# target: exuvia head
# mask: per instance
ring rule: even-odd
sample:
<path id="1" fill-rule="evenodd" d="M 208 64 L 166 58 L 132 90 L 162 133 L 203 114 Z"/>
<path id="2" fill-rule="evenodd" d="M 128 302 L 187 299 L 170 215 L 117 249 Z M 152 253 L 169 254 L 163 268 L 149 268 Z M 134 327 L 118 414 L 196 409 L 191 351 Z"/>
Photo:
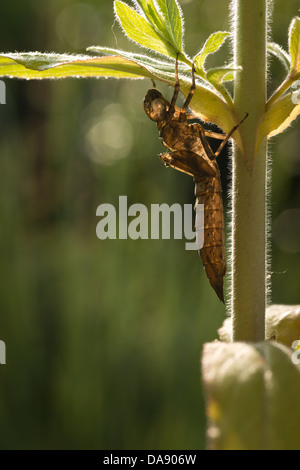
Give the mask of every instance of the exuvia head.
<path id="1" fill-rule="evenodd" d="M 160 92 L 153 88 L 153 89 L 148 90 L 147 94 L 144 100 L 144 108 L 146 113 L 151 120 L 158 122 L 164 120 L 166 116 L 168 103 L 164 98 Z"/>

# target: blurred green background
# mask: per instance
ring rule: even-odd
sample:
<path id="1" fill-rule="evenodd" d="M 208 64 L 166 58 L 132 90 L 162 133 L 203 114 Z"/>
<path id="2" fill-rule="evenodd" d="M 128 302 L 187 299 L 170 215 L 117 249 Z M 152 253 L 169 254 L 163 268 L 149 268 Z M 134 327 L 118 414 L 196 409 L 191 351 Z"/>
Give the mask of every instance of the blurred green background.
<path id="1" fill-rule="evenodd" d="M 224 308 L 209 285 L 197 253 L 184 250 L 184 240 L 99 240 L 96 236 L 96 207 L 105 202 L 117 205 L 119 195 L 128 195 L 128 204 L 143 203 L 149 208 L 152 203 L 193 203 L 193 181 L 187 176 L 164 168 L 156 155 L 163 150 L 154 123 L 148 120 L 142 108 L 143 99 L 151 80 L 104 80 L 19 81 L 6 79 L 7 104 L 0 107 L 0 172 L 1 176 L 0 229 L 1 280 L 0 287 L 0 339 L 5 341 L 7 349 L 7 365 L 0 366 L 0 414 L 1 424 L 0 445 L 3 449 L 203 449 L 205 445 L 205 415 L 199 363 L 203 343 L 214 340 L 225 317 Z M 34 50 L 79 53 L 92 44 L 136 50 L 135 46 L 126 40 L 114 22 L 112 1 L 12 0 L 1 4 L 0 50 L 4 52 Z M 277 303 L 300 303 L 300 189 L 299 122 L 270 143 L 273 177 L 271 202 L 273 238 L 272 243 L 272 302 Z M 186 51 L 194 56 L 211 32 L 228 29 L 228 1 L 220 0 L 181 1 L 186 25 Z M 291 18 L 298 14 L 299 0 L 278 1 L 274 2 L 273 40 L 287 47 L 287 31 Z M 230 176 L 228 159 L 224 153 L 220 158 L 225 204 Z M 274 75 L 269 85 L 272 91 L 284 76 L 282 66 L 272 59 L 269 71 Z M 229 50 L 226 45 L 210 63 L 221 64 L 228 59 Z M 169 97 L 173 90 L 158 86 Z"/>

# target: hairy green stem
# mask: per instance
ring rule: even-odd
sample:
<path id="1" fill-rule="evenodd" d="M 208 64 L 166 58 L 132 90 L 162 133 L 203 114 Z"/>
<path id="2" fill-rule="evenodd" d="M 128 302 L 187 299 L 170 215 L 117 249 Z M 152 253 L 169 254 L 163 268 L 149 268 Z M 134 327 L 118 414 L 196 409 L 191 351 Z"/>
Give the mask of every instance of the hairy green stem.
<path id="1" fill-rule="evenodd" d="M 232 268 L 231 305 L 233 320 L 233 341 L 260 341 L 264 339 L 265 334 L 266 282 L 266 221 L 267 147 L 265 141 L 261 146 L 256 156 L 255 153 L 255 143 L 258 126 L 265 109 L 266 97 L 266 55 L 267 33 L 267 0 L 234 0 L 232 5 L 234 9 L 234 44 L 235 66 L 241 66 L 242 70 L 236 73 L 234 98 L 237 115 L 241 118 L 248 112 L 249 116 L 241 127 L 243 146 L 242 151 L 235 146 L 233 154 L 232 249 Z"/>

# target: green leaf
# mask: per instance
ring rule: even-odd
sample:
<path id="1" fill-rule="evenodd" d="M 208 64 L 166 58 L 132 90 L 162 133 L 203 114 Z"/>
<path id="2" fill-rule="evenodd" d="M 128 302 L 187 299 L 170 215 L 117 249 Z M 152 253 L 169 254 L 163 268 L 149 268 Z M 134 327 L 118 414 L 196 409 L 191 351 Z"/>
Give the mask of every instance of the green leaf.
<path id="1" fill-rule="evenodd" d="M 206 81 L 210 83 L 225 99 L 231 105 L 232 100 L 226 88 L 223 84 L 223 82 L 235 80 L 234 79 L 235 72 L 241 69 L 241 67 L 234 68 L 231 64 L 227 66 L 219 67 L 211 69 L 205 73 L 201 74 L 201 77 Z"/>
<path id="2" fill-rule="evenodd" d="M 136 2 L 140 7 L 150 24 L 152 24 L 157 31 L 162 31 L 164 28 L 163 23 L 163 19 L 162 17 L 157 10 L 153 2 L 153 0 L 136 0 Z"/>
<path id="3" fill-rule="evenodd" d="M 182 51 L 183 28 L 181 12 L 178 5 L 175 0 L 162 0 L 158 1 L 154 4 L 153 0 L 136 0 L 136 3 L 139 5 L 148 21 L 164 39 L 172 44 L 178 52 Z"/>
<path id="4" fill-rule="evenodd" d="M 289 49 L 291 61 L 291 70 L 298 71 L 300 70 L 300 17 L 295 17 L 292 21 L 290 25 L 289 32 Z"/>
<path id="5" fill-rule="evenodd" d="M 221 84 L 222 82 L 235 80 L 234 79 L 234 73 L 237 71 L 241 70 L 241 67 L 237 68 L 235 68 L 231 65 L 227 66 L 225 66 L 211 69 L 206 73 L 206 77 L 208 81 L 214 84 Z"/>
<path id="6" fill-rule="evenodd" d="M 126 35 L 131 39 L 142 46 L 171 57 L 176 58 L 177 53 L 177 49 L 159 33 L 156 30 L 152 25 L 135 10 L 128 6 L 126 3 L 116 0 L 115 3 L 115 12 Z"/>
<path id="7" fill-rule="evenodd" d="M 154 68 L 158 71 L 166 71 L 175 76 L 175 61 L 172 59 L 168 60 L 165 56 L 163 61 L 161 58 L 154 57 L 147 55 L 136 53 L 129 52 L 121 50 L 111 48 L 96 46 L 92 46 L 88 48 L 87 47 L 87 51 L 92 53 L 101 55 L 102 56 L 106 54 L 117 55 L 129 60 L 133 60 L 140 65 Z M 179 71 L 186 72 L 190 73 L 190 68 L 186 65 L 179 61 L 178 65 Z"/>
<path id="8" fill-rule="evenodd" d="M 202 72 L 204 69 L 204 64 L 206 59 L 208 55 L 216 52 L 223 44 L 225 40 L 231 34 L 228 32 L 223 32 L 219 32 L 213 33 L 207 40 L 200 52 L 195 56 L 194 60 L 195 66 L 197 71 Z"/>
<path id="9" fill-rule="evenodd" d="M 275 56 L 283 64 L 285 68 L 289 71 L 291 66 L 290 58 L 287 52 L 278 44 L 274 42 L 269 42 L 267 47 L 269 52 Z"/>
<path id="10" fill-rule="evenodd" d="M 54 79 L 72 77 L 104 77 L 127 78 L 143 78 L 147 77 L 152 78 L 152 73 L 148 71 L 145 67 L 136 63 L 132 60 L 118 56 L 108 57 L 94 57 L 79 55 L 73 56 L 65 54 L 45 54 L 35 52 L 17 53 L 0 54 L 0 77 L 31 79 Z"/>
<path id="11" fill-rule="evenodd" d="M 110 54 L 117 55 L 126 59 L 133 61 L 139 65 L 146 68 L 153 75 L 153 79 L 158 78 L 165 81 L 168 81 L 169 84 L 175 84 L 175 61 L 172 59 L 168 60 L 166 57 L 165 60 L 155 57 L 147 56 L 142 54 L 134 53 L 110 48 L 95 46 L 93 46 L 86 49 L 90 52 L 102 55 L 105 54 Z M 178 64 L 178 68 L 179 74 L 186 74 L 191 75 L 191 71 L 189 66 L 179 60 Z"/>
<path id="12" fill-rule="evenodd" d="M 209 424 L 208 433 L 209 448 L 217 450 L 300 450 L 300 443 L 298 430 L 300 419 L 299 395 L 300 391 L 300 367 L 292 362 L 292 351 L 282 345 L 270 341 L 256 344 L 238 343 L 229 344 L 217 342 L 204 345 L 202 365 L 203 382 L 206 395 L 206 405 Z"/>
<path id="13" fill-rule="evenodd" d="M 171 37 L 173 43 L 176 47 L 178 51 L 182 51 L 183 28 L 182 13 L 176 0 L 155 0 L 165 20 L 165 25 L 168 30 Z"/>
<path id="14" fill-rule="evenodd" d="M 256 147 L 257 151 L 262 141 L 266 137 L 272 137 L 284 131 L 297 117 L 300 113 L 300 89 L 285 94 L 285 95 L 274 102 L 267 110 L 262 120 L 258 129 Z"/>

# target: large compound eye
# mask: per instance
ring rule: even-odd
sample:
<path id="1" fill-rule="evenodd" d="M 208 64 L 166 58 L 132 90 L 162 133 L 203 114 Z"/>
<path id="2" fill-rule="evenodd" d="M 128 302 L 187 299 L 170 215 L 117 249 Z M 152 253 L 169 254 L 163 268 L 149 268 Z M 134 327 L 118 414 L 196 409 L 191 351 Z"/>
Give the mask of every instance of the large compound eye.
<path id="1" fill-rule="evenodd" d="M 150 119 L 157 122 L 162 121 L 165 117 L 166 110 L 166 106 L 165 102 L 161 99 L 157 98 L 151 101 L 151 107 L 149 115 Z"/>

